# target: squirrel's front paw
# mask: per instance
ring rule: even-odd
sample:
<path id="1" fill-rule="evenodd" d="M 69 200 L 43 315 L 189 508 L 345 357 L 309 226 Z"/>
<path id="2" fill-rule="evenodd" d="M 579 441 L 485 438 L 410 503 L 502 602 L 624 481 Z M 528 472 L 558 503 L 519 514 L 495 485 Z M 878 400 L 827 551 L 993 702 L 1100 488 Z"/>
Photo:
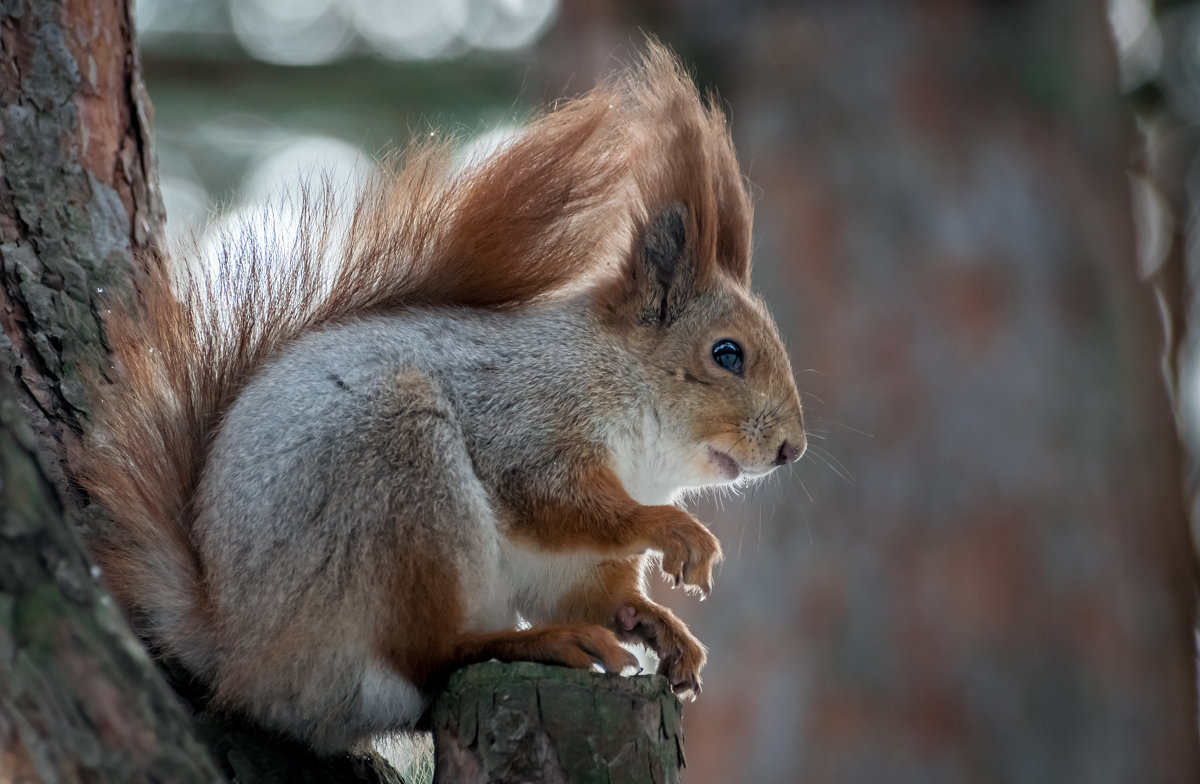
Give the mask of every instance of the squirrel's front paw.
<path id="1" fill-rule="evenodd" d="M 661 567 L 664 574 L 673 578 L 676 586 L 682 585 L 690 592 L 699 592 L 703 598 L 711 592 L 713 579 L 713 568 L 722 558 L 721 547 L 716 537 L 693 516 L 676 509 L 677 513 L 662 532 L 662 541 L 657 544 L 662 554 Z"/>
<path id="2" fill-rule="evenodd" d="M 617 612 L 616 621 L 619 637 L 628 642 L 637 642 L 645 645 L 655 652 L 660 661 L 658 672 L 667 678 L 676 694 L 686 695 L 694 699 L 701 691 L 700 672 L 705 665 L 707 656 L 706 649 L 688 630 L 680 620 L 664 608 L 653 605 L 640 607 L 631 605 L 623 607 Z"/>

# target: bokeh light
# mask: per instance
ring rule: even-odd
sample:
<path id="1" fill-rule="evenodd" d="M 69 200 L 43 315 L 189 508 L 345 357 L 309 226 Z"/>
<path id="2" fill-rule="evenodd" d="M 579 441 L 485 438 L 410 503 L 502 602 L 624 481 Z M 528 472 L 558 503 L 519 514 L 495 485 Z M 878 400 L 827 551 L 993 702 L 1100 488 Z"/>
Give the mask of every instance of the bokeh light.
<path id="1" fill-rule="evenodd" d="M 1149 0 L 1108 0 L 1108 13 L 1118 51 L 1122 83 L 1125 88 L 1130 88 L 1154 76 L 1160 67 L 1162 55 L 1162 40 L 1158 27 L 1154 22 Z"/>
<path id="2" fill-rule="evenodd" d="M 423 0 L 347 0 L 344 7 L 349 13 L 358 32 L 378 52 L 393 59 L 432 58 L 448 54 L 452 46 L 459 41 L 459 35 L 466 23 L 470 9 L 468 0 L 443 0 L 434 4 Z"/>
<path id="3" fill-rule="evenodd" d="M 254 57 L 268 62 L 286 65 L 308 65 L 332 61 L 347 51 L 351 43 L 350 27 L 343 12 L 340 0 L 293 0 L 283 3 L 272 0 L 238 0 L 230 5 L 233 30 L 238 39 Z"/>
<path id="4" fill-rule="evenodd" d="M 141 0 L 137 5 L 137 21 L 143 40 L 152 46 L 156 38 L 201 33 L 216 39 L 231 39 L 255 60 L 282 65 L 316 65 L 367 52 L 393 60 L 433 59 L 460 55 L 472 49 L 494 51 L 513 50 L 531 45 L 548 27 L 557 14 L 558 0 L 317 0 L 227 0 Z"/>

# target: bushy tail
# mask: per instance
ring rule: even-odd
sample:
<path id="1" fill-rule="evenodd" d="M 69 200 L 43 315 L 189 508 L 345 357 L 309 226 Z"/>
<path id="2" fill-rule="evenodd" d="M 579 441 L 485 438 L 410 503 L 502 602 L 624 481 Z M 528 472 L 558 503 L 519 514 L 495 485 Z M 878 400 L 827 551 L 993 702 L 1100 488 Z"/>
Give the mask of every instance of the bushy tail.
<path id="1" fill-rule="evenodd" d="M 117 379 L 96 387 L 95 429 L 71 463 L 82 486 L 111 516 L 111 526 L 96 535 L 91 548 L 110 586 L 144 636 L 203 678 L 208 669 L 206 577 L 190 541 L 191 503 L 214 429 L 255 368 L 308 330 L 360 314 L 419 304 L 509 308 L 552 295 L 581 280 L 621 265 L 640 222 L 656 202 L 669 198 L 688 204 L 703 227 L 702 236 L 728 235 L 729 218 L 718 216 L 717 201 L 735 199 L 734 234 L 748 234 L 749 207 L 720 113 L 705 106 L 667 51 L 653 45 L 640 67 L 537 119 L 494 153 L 478 161 L 459 163 L 449 142 L 423 141 L 409 148 L 395 167 L 366 186 L 350 210 L 338 211 L 327 189 L 304 198 L 296 233 L 280 232 L 269 226 L 227 237 L 206 264 L 169 265 L 164 258 L 148 259 L 137 312 L 114 309 L 106 323 Z M 712 240 L 704 251 L 715 255 L 719 241 Z"/>

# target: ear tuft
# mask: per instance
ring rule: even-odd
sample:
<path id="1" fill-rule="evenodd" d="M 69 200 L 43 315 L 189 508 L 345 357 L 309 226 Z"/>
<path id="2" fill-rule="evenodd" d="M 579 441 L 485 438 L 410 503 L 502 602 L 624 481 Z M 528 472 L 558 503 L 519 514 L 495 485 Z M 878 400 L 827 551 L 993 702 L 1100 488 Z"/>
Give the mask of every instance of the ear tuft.
<path id="1" fill-rule="evenodd" d="M 669 290 L 676 273 L 680 261 L 686 251 L 686 210 L 681 204 L 671 204 L 649 220 L 644 231 L 642 243 L 642 261 L 664 290 Z"/>
<path id="2" fill-rule="evenodd" d="M 636 289 L 635 297 L 641 301 L 638 318 L 640 324 L 668 327 L 679 317 L 696 288 L 696 273 L 693 255 L 689 248 L 688 211 L 682 204 L 672 203 L 658 211 L 646 223 L 640 238 L 640 267 L 634 261 L 631 281 Z"/>

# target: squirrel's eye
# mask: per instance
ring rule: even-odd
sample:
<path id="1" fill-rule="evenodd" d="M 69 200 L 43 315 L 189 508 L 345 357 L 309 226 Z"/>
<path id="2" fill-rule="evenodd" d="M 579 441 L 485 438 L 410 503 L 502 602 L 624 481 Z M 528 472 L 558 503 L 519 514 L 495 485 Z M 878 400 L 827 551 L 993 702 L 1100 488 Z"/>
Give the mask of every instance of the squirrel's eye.
<path id="1" fill-rule="evenodd" d="M 744 374 L 744 356 L 742 347 L 733 340 L 724 339 L 715 343 L 712 348 L 712 355 L 715 362 L 723 368 L 739 376 Z"/>

